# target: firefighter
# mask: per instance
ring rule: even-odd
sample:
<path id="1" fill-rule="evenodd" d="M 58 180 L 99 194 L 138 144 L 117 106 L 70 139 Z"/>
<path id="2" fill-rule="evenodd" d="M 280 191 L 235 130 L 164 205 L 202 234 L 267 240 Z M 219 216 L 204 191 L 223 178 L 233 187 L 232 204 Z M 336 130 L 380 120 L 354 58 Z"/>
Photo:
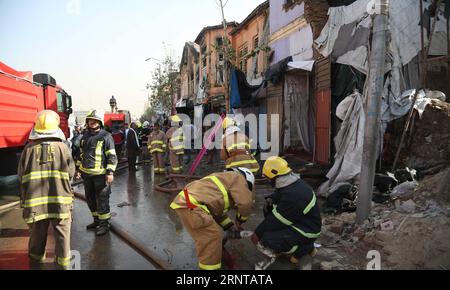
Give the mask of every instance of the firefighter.
<path id="1" fill-rule="evenodd" d="M 86 120 L 88 130 L 84 135 L 81 142 L 81 155 L 76 164 L 77 168 L 76 179 L 82 176 L 84 183 L 86 199 L 94 220 L 93 223 L 87 226 L 87 230 L 96 230 L 96 236 L 102 236 L 109 232 L 111 215 L 110 210 L 110 204 L 111 186 L 114 180 L 114 173 L 116 169 L 118 161 L 113 139 L 111 134 L 102 129 L 104 125 L 103 114 L 96 109 L 87 115 Z"/>
<path id="2" fill-rule="evenodd" d="M 178 115 L 171 116 L 171 123 L 172 127 L 167 131 L 166 136 L 168 141 L 169 153 L 169 158 L 171 166 L 171 170 L 173 174 L 178 174 L 182 173 L 183 169 L 184 142 L 184 136 L 182 127 L 180 129 L 182 120 Z"/>
<path id="3" fill-rule="evenodd" d="M 225 161 L 226 169 L 230 169 L 236 167 L 243 167 L 248 168 L 251 172 L 255 174 L 259 171 L 260 167 L 256 159 L 252 156 L 250 148 L 251 148 L 250 142 L 248 137 L 243 133 L 237 125 L 236 121 L 230 118 L 231 117 L 226 117 L 223 122 L 223 127 L 224 131 L 222 147 L 220 154 L 221 159 Z"/>
<path id="4" fill-rule="evenodd" d="M 275 193 L 267 197 L 264 209 L 264 214 L 265 218 L 255 231 L 251 238 L 253 243 L 258 246 L 262 246 L 271 250 L 277 254 L 285 254 L 291 256 L 291 262 L 297 263 L 299 259 L 308 254 L 315 255 L 314 241 L 319 237 L 321 230 L 321 219 L 320 210 L 316 200 L 316 196 L 312 188 L 303 181 L 298 175 L 293 173 L 287 162 L 283 159 L 279 157 L 272 157 L 268 159 L 263 167 L 263 174 L 271 183 L 276 189 Z"/>
<path id="5" fill-rule="evenodd" d="M 164 154 L 166 151 L 167 145 L 166 137 L 165 133 L 161 131 L 159 123 L 155 123 L 153 132 L 150 135 L 148 139 L 148 149 L 153 158 L 154 174 L 165 174 Z"/>
<path id="6" fill-rule="evenodd" d="M 34 128 L 30 135 L 28 144 L 23 151 L 19 164 L 18 173 L 20 184 L 20 197 L 23 210 L 23 217 L 30 230 L 30 236 L 28 248 L 28 253 L 31 261 L 43 262 L 46 258 L 46 250 L 47 232 L 50 225 L 52 226 L 55 238 L 55 262 L 59 268 L 65 269 L 69 266 L 71 255 L 70 240 L 73 200 L 73 195 L 71 185 L 71 180 L 75 172 L 75 165 L 69 148 L 63 142 L 65 138 L 64 133 L 59 129 L 60 121 L 58 114 L 52 111 L 46 110 L 37 114 Z"/>
<path id="7" fill-rule="evenodd" d="M 221 268 L 223 237 L 223 229 L 233 236 L 242 229 L 241 225 L 247 221 L 251 213 L 253 203 L 255 178 L 253 174 L 247 168 L 233 168 L 231 171 L 212 174 L 200 180 L 195 181 L 187 185 L 183 191 L 176 197 L 170 207 L 176 211 L 184 226 L 195 242 L 196 251 L 199 262 L 199 268 L 203 270 L 217 270 Z M 237 212 L 234 224 L 228 216 L 227 211 L 237 206 Z"/>

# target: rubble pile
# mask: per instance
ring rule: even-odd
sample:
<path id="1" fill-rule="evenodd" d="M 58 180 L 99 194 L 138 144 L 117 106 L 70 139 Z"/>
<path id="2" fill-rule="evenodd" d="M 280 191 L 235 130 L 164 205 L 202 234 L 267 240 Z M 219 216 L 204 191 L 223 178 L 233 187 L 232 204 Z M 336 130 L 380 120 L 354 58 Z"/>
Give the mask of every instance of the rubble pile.
<path id="1" fill-rule="evenodd" d="M 338 215 L 324 215 L 322 236 L 320 242 L 324 248 L 322 252 L 325 256 L 330 255 L 338 256 L 331 268 L 336 269 L 349 269 L 353 267 L 360 269 L 366 269 L 367 262 L 366 256 L 369 251 L 375 250 L 381 253 L 382 269 L 450 269 L 450 244 L 447 240 L 450 236 L 450 205 L 447 199 L 436 191 L 442 181 L 443 172 L 426 178 L 418 183 L 408 181 L 403 183 L 403 194 L 391 197 L 387 202 L 380 204 L 373 203 L 371 216 L 365 223 L 359 226 L 355 224 L 356 213 L 345 213 Z M 331 265 L 325 264 L 320 267 L 327 269 Z M 405 183 L 410 187 L 405 187 Z"/>
<path id="2" fill-rule="evenodd" d="M 407 139 L 401 151 L 399 165 L 405 167 L 414 168 L 420 171 L 425 171 L 425 174 L 439 171 L 450 163 L 450 104 L 437 100 L 432 100 L 430 105 L 426 109 L 421 118 L 416 114 Z M 397 133 L 402 131 L 404 126 L 405 118 L 393 122 Z M 397 144 L 400 142 L 401 133 L 396 135 Z"/>

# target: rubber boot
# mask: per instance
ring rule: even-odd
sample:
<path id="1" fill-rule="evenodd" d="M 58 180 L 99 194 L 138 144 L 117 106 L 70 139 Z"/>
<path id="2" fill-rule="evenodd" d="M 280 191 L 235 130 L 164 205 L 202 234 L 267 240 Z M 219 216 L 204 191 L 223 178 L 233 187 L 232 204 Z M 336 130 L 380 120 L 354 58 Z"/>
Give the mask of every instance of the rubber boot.
<path id="1" fill-rule="evenodd" d="M 108 233 L 110 229 L 110 226 L 109 221 L 102 221 L 99 226 L 96 232 L 97 237 L 98 236 L 102 236 Z"/>
<path id="2" fill-rule="evenodd" d="M 99 221 L 98 218 L 94 218 L 94 222 L 93 223 L 86 226 L 86 229 L 89 230 L 95 230 L 97 229 L 99 225 Z"/>

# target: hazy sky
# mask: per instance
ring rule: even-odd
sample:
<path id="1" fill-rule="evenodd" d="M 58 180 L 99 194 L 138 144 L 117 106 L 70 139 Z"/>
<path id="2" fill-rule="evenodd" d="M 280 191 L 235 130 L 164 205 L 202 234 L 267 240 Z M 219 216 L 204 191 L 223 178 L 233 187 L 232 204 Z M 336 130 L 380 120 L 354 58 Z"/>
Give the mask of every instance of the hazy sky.
<path id="1" fill-rule="evenodd" d="M 163 42 L 180 58 L 185 41 L 193 41 L 204 26 L 221 24 L 221 14 L 215 0 L 127 0 L 0 0 L 0 61 L 18 70 L 30 70 L 34 73 L 45 72 L 51 74 L 57 81 L 73 98 L 75 110 L 87 110 L 95 108 L 109 109 L 109 99 L 113 94 L 118 101 L 119 109 L 129 109 L 136 118 L 141 115 L 148 94 L 144 86 L 151 80 L 151 70 L 157 65 L 157 61 L 145 62 L 148 57 L 163 59 L 165 54 Z M 225 9 L 226 19 L 240 22 L 264 0 L 229 0 Z"/>

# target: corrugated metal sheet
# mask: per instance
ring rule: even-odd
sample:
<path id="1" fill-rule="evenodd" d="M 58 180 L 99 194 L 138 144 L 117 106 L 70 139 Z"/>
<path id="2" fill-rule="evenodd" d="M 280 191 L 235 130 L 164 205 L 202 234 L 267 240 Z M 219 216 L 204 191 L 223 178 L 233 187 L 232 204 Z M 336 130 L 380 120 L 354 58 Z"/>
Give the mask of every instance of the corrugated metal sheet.
<path id="1" fill-rule="evenodd" d="M 318 60 L 316 63 L 316 72 L 315 70 L 316 76 L 316 89 L 319 90 L 327 89 L 331 88 L 331 62 L 329 58 L 325 58 Z"/>
<path id="2" fill-rule="evenodd" d="M 329 58 L 324 58 L 316 61 L 316 125 L 315 160 L 321 164 L 329 164 L 331 155 L 331 62 Z"/>
<path id="3" fill-rule="evenodd" d="M 327 89 L 323 90 L 316 91 L 316 100 L 317 104 L 316 109 L 316 140 L 315 144 L 316 152 L 316 161 L 321 164 L 330 164 L 331 136 L 331 89 Z"/>
<path id="4" fill-rule="evenodd" d="M 283 94 L 284 80 L 277 83 L 279 84 L 274 85 L 270 83 L 267 89 L 267 104 L 268 126 L 267 131 L 269 140 L 271 137 L 271 114 L 278 114 L 280 122 L 279 131 L 281 135 L 281 131 L 283 116 Z M 280 136 L 280 148 L 282 148 L 281 145 L 282 136 Z"/>

